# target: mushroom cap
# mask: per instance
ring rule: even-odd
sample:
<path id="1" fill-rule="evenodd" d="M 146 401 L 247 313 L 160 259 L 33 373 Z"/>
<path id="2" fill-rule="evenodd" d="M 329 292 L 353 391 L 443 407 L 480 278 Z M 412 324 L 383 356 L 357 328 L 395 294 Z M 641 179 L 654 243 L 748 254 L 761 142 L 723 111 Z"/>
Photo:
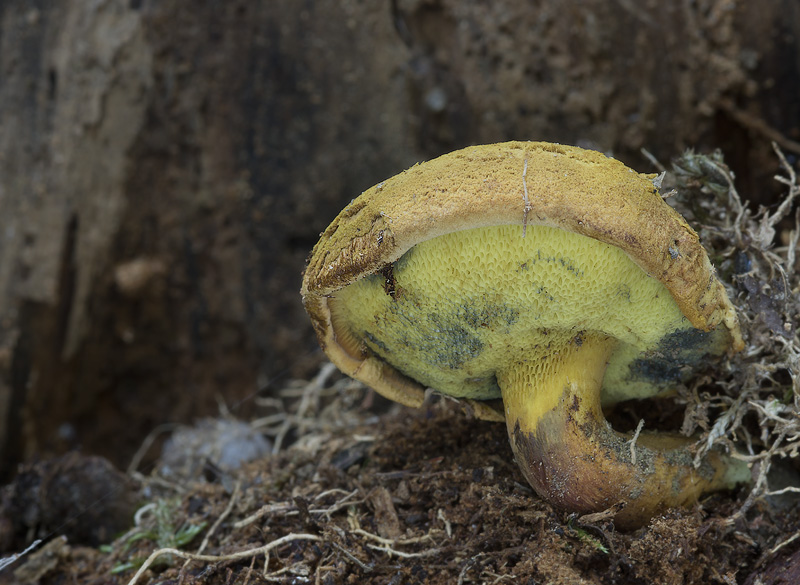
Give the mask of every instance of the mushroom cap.
<path id="1" fill-rule="evenodd" d="M 362 381 L 392 400 L 415 407 L 423 402 L 425 387 L 374 355 L 365 347 L 342 342 L 332 322 L 329 300 L 336 292 L 366 276 L 383 272 L 390 287 L 391 273 L 386 269 L 416 244 L 453 232 L 500 225 L 519 225 L 521 237 L 526 225 L 538 225 L 563 229 L 619 248 L 648 275 L 662 283 L 692 326 L 706 332 L 722 325 L 729 331 L 733 349 L 740 349 L 742 345 L 736 314 L 697 236 L 684 219 L 663 200 L 652 182 L 655 176 L 638 173 L 599 152 L 540 142 L 512 142 L 466 148 L 418 165 L 365 191 L 350 203 L 328 227 L 313 250 L 306 268 L 301 293 L 320 343 L 331 360 L 347 374 Z M 501 419 L 494 409 L 475 401 L 469 401 L 480 418 Z"/>

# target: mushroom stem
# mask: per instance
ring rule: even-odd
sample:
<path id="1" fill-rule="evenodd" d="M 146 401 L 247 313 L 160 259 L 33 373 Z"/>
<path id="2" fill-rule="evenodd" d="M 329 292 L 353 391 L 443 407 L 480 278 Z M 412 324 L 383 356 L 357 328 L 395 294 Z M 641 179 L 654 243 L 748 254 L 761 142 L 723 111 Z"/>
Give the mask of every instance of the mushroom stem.
<path id="1" fill-rule="evenodd" d="M 532 487 L 545 499 L 560 508 L 579 513 L 597 512 L 621 503 L 625 505 L 614 519 L 619 528 L 636 528 L 664 509 L 693 503 L 705 492 L 731 487 L 749 473 L 745 465 L 715 452 L 710 453 L 696 469 L 689 448 L 692 440 L 672 435 L 639 435 L 632 446 L 632 436 L 614 431 L 603 415 L 600 400 L 602 382 L 607 360 L 615 344 L 613 339 L 598 333 L 585 333 L 554 340 L 550 350 L 558 343 L 557 358 L 545 370 L 537 358 L 520 362 L 497 377 L 502 391 L 508 432 L 516 460 Z"/>

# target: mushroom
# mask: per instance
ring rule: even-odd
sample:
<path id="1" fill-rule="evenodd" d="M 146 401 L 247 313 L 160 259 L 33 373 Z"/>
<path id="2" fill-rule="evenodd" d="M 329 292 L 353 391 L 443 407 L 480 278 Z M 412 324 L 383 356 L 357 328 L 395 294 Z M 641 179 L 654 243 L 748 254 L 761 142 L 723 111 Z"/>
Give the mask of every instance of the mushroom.
<path id="1" fill-rule="evenodd" d="M 466 148 L 416 166 L 369 189 L 350 203 L 322 234 L 309 259 L 300 292 L 323 350 L 343 372 L 367 384 L 384 396 L 410 406 L 422 405 L 426 388 L 466 401 L 480 418 L 505 421 L 516 460 L 534 490 L 558 508 L 583 514 L 617 507 L 616 526 L 635 528 L 666 508 L 693 504 L 703 493 L 731 487 L 751 477 L 746 465 L 715 449 L 695 465 L 689 438 L 663 433 L 620 434 L 604 419 L 603 408 L 626 399 L 651 397 L 671 390 L 708 359 L 743 347 L 736 314 L 694 230 L 658 195 L 654 175 L 641 175 L 596 151 L 540 142 L 513 142 Z"/>

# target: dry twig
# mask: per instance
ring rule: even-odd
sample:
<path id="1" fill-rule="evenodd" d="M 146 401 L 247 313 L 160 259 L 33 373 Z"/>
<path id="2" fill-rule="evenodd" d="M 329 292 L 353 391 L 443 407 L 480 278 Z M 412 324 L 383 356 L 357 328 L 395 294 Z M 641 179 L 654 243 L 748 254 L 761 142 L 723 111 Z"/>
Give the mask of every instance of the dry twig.
<path id="1" fill-rule="evenodd" d="M 289 542 L 300 540 L 321 541 L 321 537 L 310 534 L 289 534 L 265 545 L 246 550 L 224 555 L 206 555 L 190 553 L 172 548 L 165 548 L 154 551 L 143 564 L 134 576 L 128 583 L 128 585 L 135 585 L 144 572 L 149 568 L 158 557 L 169 554 L 192 561 L 215 562 L 232 561 L 252 558 L 263 554 L 267 554 L 274 549 L 283 545 Z"/>

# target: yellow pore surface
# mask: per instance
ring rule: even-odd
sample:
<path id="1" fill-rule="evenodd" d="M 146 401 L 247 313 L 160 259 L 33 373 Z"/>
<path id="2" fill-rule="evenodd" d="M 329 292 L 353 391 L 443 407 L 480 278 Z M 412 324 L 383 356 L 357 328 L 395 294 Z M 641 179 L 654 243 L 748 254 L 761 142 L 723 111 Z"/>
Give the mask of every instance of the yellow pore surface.
<path id="1" fill-rule="evenodd" d="M 497 379 L 508 379 L 520 365 L 533 380 L 549 377 L 562 352 L 570 352 L 583 337 L 601 338 L 606 334 L 614 347 L 604 379 L 604 403 L 650 395 L 665 389 L 647 376 L 635 375 L 629 366 L 644 355 L 654 354 L 667 335 L 692 329 L 663 284 L 645 274 L 625 253 L 616 248 L 581 235 L 546 226 L 529 226 L 524 239 L 519 224 L 472 229 L 445 235 L 417 244 L 383 273 L 361 279 L 338 292 L 330 303 L 334 328 L 341 344 L 353 348 L 363 344 L 398 370 L 426 386 L 455 397 L 485 399 L 501 397 Z"/>

